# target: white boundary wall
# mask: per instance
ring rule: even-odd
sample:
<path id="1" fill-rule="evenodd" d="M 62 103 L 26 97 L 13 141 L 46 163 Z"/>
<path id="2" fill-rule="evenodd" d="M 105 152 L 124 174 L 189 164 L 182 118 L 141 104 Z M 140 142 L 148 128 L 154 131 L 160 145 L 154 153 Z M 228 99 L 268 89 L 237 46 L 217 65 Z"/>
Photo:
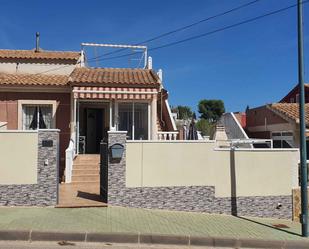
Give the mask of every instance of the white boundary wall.
<path id="1" fill-rule="evenodd" d="M 9 184 L 37 184 L 38 146 L 38 131 L 27 131 L 9 130 L 4 131 L 0 131 L 0 185 Z"/>
<path id="2" fill-rule="evenodd" d="M 231 184 L 235 184 L 236 188 L 237 196 L 268 196 L 291 195 L 292 189 L 298 186 L 298 166 L 299 154 L 298 149 L 235 149 L 234 151 L 229 149 L 216 149 L 215 143 L 211 141 L 204 141 L 200 142 L 194 141 L 190 142 L 178 141 L 127 141 L 126 166 L 126 187 L 155 187 L 178 186 L 215 186 L 215 197 L 231 197 Z M 232 183 L 234 173 L 236 182 Z"/>

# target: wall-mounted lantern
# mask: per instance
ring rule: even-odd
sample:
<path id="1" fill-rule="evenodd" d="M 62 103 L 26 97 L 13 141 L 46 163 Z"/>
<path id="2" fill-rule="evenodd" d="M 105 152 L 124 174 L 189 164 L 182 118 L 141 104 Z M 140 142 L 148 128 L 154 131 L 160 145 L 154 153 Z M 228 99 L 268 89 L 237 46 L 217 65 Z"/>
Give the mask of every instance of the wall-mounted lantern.
<path id="1" fill-rule="evenodd" d="M 115 143 L 117 144 L 113 144 L 110 148 L 111 154 L 111 159 L 117 159 L 115 160 L 119 159 L 117 160 L 121 159 L 124 151 L 124 146 L 121 144 Z"/>

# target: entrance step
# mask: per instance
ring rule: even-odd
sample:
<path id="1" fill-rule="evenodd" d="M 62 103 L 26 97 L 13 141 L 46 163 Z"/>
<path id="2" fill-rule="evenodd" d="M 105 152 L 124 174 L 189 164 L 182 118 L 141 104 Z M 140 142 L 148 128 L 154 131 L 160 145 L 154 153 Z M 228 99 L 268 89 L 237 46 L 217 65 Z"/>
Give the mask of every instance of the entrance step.
<path id="1" fill-rule="evenodd" d="M 73 164 L 73 171 L 76 170 L 99 170 L 100 166 L 99 168 L 99 164 L 88 164 L 84 163 L 82 164 Z"/>
<path id="2" fill-rule="evenodd" d="M 84 174 L 82 175 L 72 175 L 72 182 L 81 182 L 85 181 L 90 182 L 98 182 L 100 177 L 99 174 Z"/>
<path id="3" fill-rule="evenodd" d="M 86 184 L 95 183 L 99 183 L 100 179 L 100 155 L 94 154 L 81 154 L 83 155 L 79 155 L 74 159 L 73 163 L 72 176 L 72 184 L 79 183 L 88 183 Z"/>
<path id="4" fill-rule="evenodd" d="M 73 183 L 73 181 L 70 183 L 72 186 L 77 185 L 85 185 L 96 184 L 100 184 L 100 183 L 99 179 L 98 181 L 87 181 L 83 180 L 85 181 L 74 181 Z"/>
<path id="5" fill-rule="evenodd" d="M 83 167 L 85 168 L 80 168 L 74 167 L 73 171 L 72 172 L 73 175 L 76 176 L 91 174 L 92 175 L 99 175 L 100 171 L 99 168 L 87 168 Z"/>
<path id="6" fill-rule="evenodd" d="M 99 162 L 100 160 L 100 155 L 98 154 L 79 154 L 74 160 L 74 162 L 78 163 L 81 162 Z"/>

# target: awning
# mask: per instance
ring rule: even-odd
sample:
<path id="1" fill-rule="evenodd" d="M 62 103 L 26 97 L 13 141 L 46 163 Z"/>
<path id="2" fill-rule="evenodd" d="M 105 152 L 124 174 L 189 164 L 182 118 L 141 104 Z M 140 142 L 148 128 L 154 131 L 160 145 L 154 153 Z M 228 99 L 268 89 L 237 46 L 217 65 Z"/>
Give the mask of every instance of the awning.
<path id="1" fill-rule="evenodd" d="M 156 96 L 158 92 L 156 88 L 140 88 L 118 87 L 95 87 L 89 86 L 91 87 L 73 87 L 74 98 L 77 99 L 104 99 L 108 100 L 112 99 L 121 100 L 143 100 L 155 98 L 153 97 Z"/>

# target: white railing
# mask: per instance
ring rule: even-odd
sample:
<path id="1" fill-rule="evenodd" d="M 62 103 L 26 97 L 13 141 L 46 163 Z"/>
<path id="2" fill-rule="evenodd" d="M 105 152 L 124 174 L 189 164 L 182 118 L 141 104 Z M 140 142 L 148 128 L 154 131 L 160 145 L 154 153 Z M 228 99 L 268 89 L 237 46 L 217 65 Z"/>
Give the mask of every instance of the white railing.
<path id="1" fill-rule="evenodd" d="M 269 148 L 272 149 L 273 147 L 273 140 L 271 139 L 252 139 L 248 138 L 250 139 L 231 139 L 223 140 L 217 139 L 216 142 L 220 145 L 224 147 L 234 147 L 239 148 L 237 147 L 242 147 L 245 145 L 252 145 L 251 149 L 252 148 L 254 147 L 253 145 L 261 144 L 265 144 L 269 145 Z"/>
<path id="2" fill-rule="evenodd" d="M 165 132 L 165 131 L 163 132 L 161 131 L 157 133 L 157 136 L 158 140 L 175 140 L 177 139 L 178 131 L 169 131 Z"/>
<path id="3" fill-rule="evenodd" d="M 65 152 L 66 152 L 65 169 L 65 182 L 67 183 L 71 183 L 72 178 L 72 174 L 73 162 L 75 155 L 75 144 L 74 142 L 75 134 L 73 133 L 70 140 L 69 145 Z"/>

